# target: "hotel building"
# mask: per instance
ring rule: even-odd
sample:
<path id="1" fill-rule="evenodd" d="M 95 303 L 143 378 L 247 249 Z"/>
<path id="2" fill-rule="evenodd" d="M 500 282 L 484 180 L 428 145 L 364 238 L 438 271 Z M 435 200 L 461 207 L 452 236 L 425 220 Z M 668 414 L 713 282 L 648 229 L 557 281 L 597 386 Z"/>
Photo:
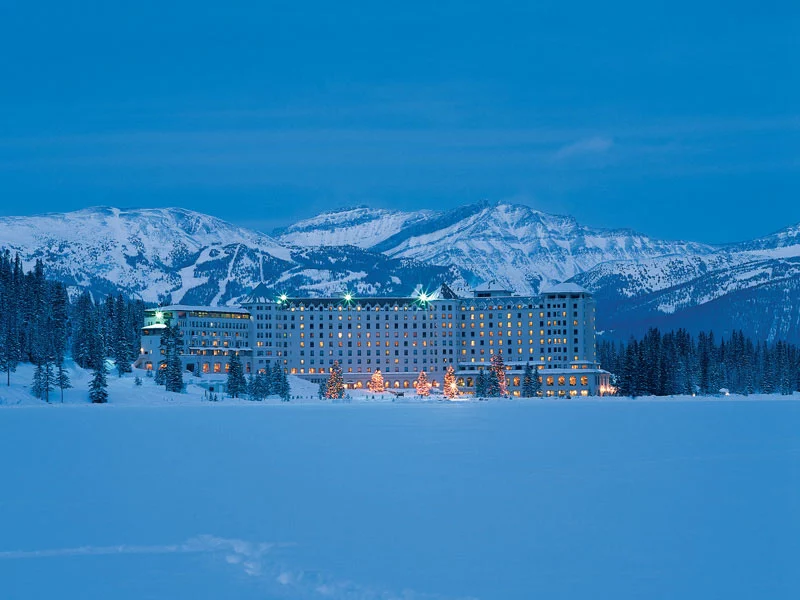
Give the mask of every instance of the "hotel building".
<path id="1" fill-rule="evenodd" d="M 147 311 L 139 366 L 155 368 L 160 351 L 160 334 L 167 319 L 176 319 L 184 335 L 183 361 L 188 370 L 206 373 L 226 373 L 231 352 L 239 352 L 247 373 L 270 368 L 277 362 L 287 373 L 317 382 L 326 378 L 335 360 L 341 365 L 347 387 L 363 388 L 379 368 L 390 391 L 412 389 L 420 371 L 425 371 L 436 389 L 442 383 L 446 369 L 453 365 L 461 392 L 473 393 L 477 372 L 488 367 L 493 355 L 500 353 L 506 366 L 509 394 L 520 395 L 524 369 L 530 362 L 541 379 L 543 396 L 601 395 L 609 391 L 609 374 L 596 363 L 595 332 L 595 303 L 590 293 L 574 284 L 560 284 L 535 297 L 517 296 L 491 281 L 474 289 L 471 297 L 460 297 L 444 284 L 436 294 L 394 298 L 388 297 L 358 298 L 348 293 L 336 298 L 274 297 L 262 283 L 237 309 L 202 307 L 169 306 Z"/>

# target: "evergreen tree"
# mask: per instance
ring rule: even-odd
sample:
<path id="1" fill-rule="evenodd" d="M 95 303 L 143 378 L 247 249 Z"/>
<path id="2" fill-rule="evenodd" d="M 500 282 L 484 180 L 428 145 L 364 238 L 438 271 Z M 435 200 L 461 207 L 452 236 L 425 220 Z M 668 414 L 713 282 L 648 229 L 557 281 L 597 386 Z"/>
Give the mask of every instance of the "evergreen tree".
<path id="1" fill-rule="evenodd" d="M 42 387 L 45 401 L 49 403 L 50 392 L 54 391 L 56 382 L 55 368 L 52 360 L 49 359 L 44 362 L 43 369 Z"/>
<path id="2" fill-rule="evenodd" d="M 385 390 L 385 386 L 384 379 L 382 375 L 381 370 L 378 368 L 372 375 L 370 380 L 367 384 L 367 388 L 374 393 L 383 393 Z"/>
<path id="3" fill-rule="evenodd" d="M 495 383 L 490 383 L 490 390 L 497 393 L 491 393 L 492 397 L 499 396 L 507 396 L 507 379 L 506 370 L 502 355 L 499 350 L 497 354 L 492 355 L 490 370 L 493 375 L 493 379 L 490 381 L 496 381 L 496 390 L 491 386 Z"/>
<path id="4" fill-rule="evenodd" d="M 184 388 L 183 375 L 183 367 L 181 359 L 182 341 L 182 335 L 179 326 L 168 322 L 161 336 L 161 347 L 165 355 L 163 381 L 167 392 L 182 393 Z"/>
<path id="5" fill-rule="evenodd" d="M 34 396 L 49 403 L 49 393 L 54 390 L 55 380 L 55 375 L 52 362 L 46 361 L 37 365 L 34 371 L 34 375 L 31 390 Z"/>
<path id="6" fill-rule="evenodd" d="M 451 364 L 447 369 L 444 377 L 443 386 L 443 392 L 446 397 L 451 400 L 459 396 L 459 391 L 454 368 Z"/>
<path id="7" fill-rule="evenodd" d="M 166 361 L 161 361 L 157 366 L 155 370 L 154 381 L 156 385 L 162 386 L 166 385 Z"/>
<path id="8" fill-rule="evenodd" d="M 229 395 L 234 398 L 238 398 L 246 393 L 247 385 L 243 371 L 242 364 L 237 352 L 231 351 L 227 382 L 227 390 Z"/>
<path id="9" fill-rule="evenodd" d="M 278 388 L 276 392 L 282 401 L 288 402 L 290 399 L 291 389 L 286 372 L 282 368 L 280 371 L 280 380 Z"/>
<path id="10" fill-rule="evenodd" d="M 64 397 L 64 390 L 72 388 L 71 380 L 67 371 L 64 367 L 63 363 L 59 363 L 57 367 L 56 378 L 56 384 L 60 391 L 60 397 L 62 404 Z M 139 380 L 139 385 L 141 385 L 141 380 Z"/>
<path id="11" fill-rule="evenodd" d="M 268 383 L 268 377 L 262 372 L 258 372 L 255 376 L 251 376 L 250 393 L 251 400 L 262 401 L 269 395 Z"/>
<path id="12" fill-rule="evenodd" d="M 269 378 L 269 394 L 280 396 L 281 383 L 284 375 L 283 370 L 278 361 L 275 361 L 272 366 Z"/>
<path id="13" fill-rule="evenodd" d="M 529 398 L 538 396 L 541 391 L 541 385 L 538 373 L 533 368 L 532 364 L 528 362 L 525 367 L 523 375 L 523 383 L 521 392 L 521 396 Z"/>
<path id="14" fill-rule="evenodd" d="M 74 324 L 72 340 L 72 355 L 76 364 L 83 368 L 92 368 L 96 366 L 92 364 L 93 357 L 99 355 L 95 347 L 97 340 L 98 332 L 95 319 L 93 301 L 88 291 L 84 291 L 77 300 L 73 322 Z"/>
<path id="15" fill-rule="evenodd" d="M 475 382 L 475 396 L 479 398 L 486 397 L 488 392 L 488 382 L 486 373 L 482 368 L 476 377 Z"/>
<path id="16" fill-rule="evenodd" d="M 108 399 L 107 385 L 107 371 L 104 359 L 92 362 L 100 362 L 94 370 L 90 384 L 89 393 L 90 401 L 96 404 L 107 403 Z"/>
<path id="17" fill-rule="evenodd" d="M 31 387 L 31 392 L 33 396 L 39 399 L 44 399 L 43 382 L 43 368 L 41 364 L 35 367 L 33 379 Z"/>
<path id="18" fill-rule="evenodd" d="M 487 382 L 486 387 L 486 396 L 491 398 L 500 397 L 502 394 L 502 390 L 498 376 L 498 372 L 494 369 L 490 368 L 488 374 Z"/>
<path id="19" fill-rule="evenodd" d="M 345 392 L 345 387 L 341 368 L 337 360 L 334 363 L 330 369 L 330 373 L 327 382 L 325 394 L 325 397 L 329 399 L 340 399 L 344 398 Z"/>
<path id="20" fill-rule="evenodd" d="M 6 374 L 6 382 L 9 387 L 11 374 L 15 372 L 21 358 L 20 337 L 20 305 L 22 294 L 20 276 L 19 259 L 18 255 L 15 262 L 11 261 L 10 254 L 7 249 L 0 257 L 0 371 Z"/>
<path id="21" fill-rule="evenodd" d="M 131 362 L 133 351 L 127 325 L 126 305 L 121 293 L 113 303 L 113 335 L 112 354 L 115 360 L 118 377 L 121 377 L 123 373 L 128 373 L 132 372 Z"/>
<path id="22" fill-rule="evenodd" d="M 258 392 L 259 398 L 263 400 L 265 398 L 271 394 L 272 392 L 270 385 L 270 378 L 266 371 L 259 371 L 256 376 L 255 385 Z"/>
<path id="23" fill-rule="evenodd" d="M 326 397 L 327 387 L 327 383 L 324 379 L 319 382 L 318 393 L 318 399 L 322 399 Z"/>
<path id="24" fill-rule="evenodd" d="M 415 383 L 416 392 L 418 396 L 425 397 L 429 396 L 431 387 L 430 381 L 428 380 L 426 372 L 424 370 L 420 372 L 418 377 Z"/>

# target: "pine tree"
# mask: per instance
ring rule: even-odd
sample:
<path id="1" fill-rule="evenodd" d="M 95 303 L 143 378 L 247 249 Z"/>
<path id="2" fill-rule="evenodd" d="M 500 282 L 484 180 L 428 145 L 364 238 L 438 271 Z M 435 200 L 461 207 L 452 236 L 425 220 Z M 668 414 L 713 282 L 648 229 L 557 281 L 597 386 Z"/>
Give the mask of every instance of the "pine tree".
<path id="1" fill-rule="evenodd" d="M 321 380 L 319 384 L 318 391 L 318 399 L 322 399 L 326 397 L 327 388 L 327 384 L 326 380 Z"/>
<path id="2" fill-rule="evenodd" d="M 157 366 L 155 370 L 154 381 L 156 385 L 162 386 L 166 385 L 166 361 L 161 361 Z"/>
<path id="3" fill-rule="evenodd" d="M 134 379 L 134 382 L 135 386 L 139 387 L 142 386 L 142 379 L 137 374 Z"/>
<path id="4" fill-rule="evenodd" d="M 173 349 L 167 362 L 167 366 L 165 370 L 165 387 L 166 391 L 177 393 L 182 393 L 184 389 L 183 372 L 183 368 L 180 355 L 177 349 Z"/>
<path id="5" fill-rule="evenodd" d="M 229 395 L 234 398 L 238 398 L 246 393 L 247 383 L 244 376 L 242 364 L 237 352 L 231 350 L 231 353 L 226 387 Z"/>
<path id="6" fill-rule="evenodd" d="M 113 355 L 116 365 L 118 377 L 121 377 L 123 373 L 128 373 L 132 372 L 131 361 L 133 352 L 127 326 L 127 322 L 126 307 L 124 299 L 120 293 L 113 305 Z"/>
<path id="7" fill-rule="evenodd" d="M 459 391 L 456 379 L 454 367 L 451 364 L 447 369 L 444 377 L 443 386 L 443 392 L 446 397 L 451 400 L 459 396 Z"/>
<path id="8" fill-rule="evenodd" d="M 254 384 L 256 392 L 260 400 L 264 399 L 272 393 L 270 387 L 270 379 L 269 375 L 265 372 L 259 371 L 256 376 Z"/>
<path id="9" fill-rule="evenodd" d="M 161 337 L 161 346 L 165 355 L 163 379 L 166 391 L 177 393 L 182 393 L 184 388 L 183 375 L 183 367 L 181 359 L 182 339 L 182 334 L 178 325 L 174 325 L 167 323 Z"/>
<path id="10" fill-rule="evenodd" d="M 280 380 L 277 392 L 282 401 L 288 402 L 290 399 L 291 389 L 286 372 L 282 368 L 280 371 Z"/>
<path id="11" fill-rule="evenodd" d="M 381 393 L 385 391 L 385 385 L 383 376 L 380 369 L 376 369 L 367 385 L 367 388 L 374 393 Z"/>
<path id="12" fill-rule="evenodd" d="M 345 387 L 341 368 L 337 360 L 334 363 L 330 369 L 330 373 L 327 382 L 325 394 L 325 397 L 329 399 L 340 399 L 344 398 L 345 392 Z"/>
<path id="13" fill-rule="evenodd" d="M 64 390 L 72 388 L 71 380 L 67 371 L 64 367 L 63 362 L 57 366 L 56 379 L 56 383 L 60 391 L 60 395 L 61 403 L 63 403 L 64 395 Z"/>
<path id="14" fill-rule="evenodd" d="M 36 398 L 49 402 L 49 393 L 54 390 L 55 378 L 52 362 L 44 362 L 37 365 L 34 371 L 34 375 L 32 384 L 31 391 Z"/>
<path id="15" fill-rule="evenodd" d="M 15 372 L 20 360 L 19 327 L 19 315 L 18 311 L 19 293 L 18 287 L 14 281 L 10 263 L 6 263 L 6 269 L 5 279 L 0 297 L 0 332 L 0 370 L 6 374 L 7 386 L 10 386 L 11 373 Z M 4 256 L 8 261 L 8 253 Z"/>
<path id="16" fill-rule="evenodd" d="M 72 355 L 76 364 L 83 368 L 93 368 L 92 357 L 98 354 L 94 348 L 98 332 L 95 322 L 94 313 L 94 307 L 91 296 L 87 290 L 81 294 L 76 303 L 73 320 Z"/>
<path id="17" fill-rule="evenodd" d="M 107 385 L 107 371 L 104 359 L 99 361 L 99 366 L 94 369 L 93 375 L 90 384 L 89 393 L 90 401 L 96 404 L 103 403 L 107 403 L 108 399 Z"/>
<path id="18" fill-rule="evenodd" d="M 481 369 L 476 377 L 475 384 L 475 397 L 482 398 L 487 396 L 488 388 L 488 379 L 485 370 Z"/>
<path id="19" fill-rule="evenodd" d="M 33 379 L 31 387 L 31 392 L 33 396 L 39 399 L 44 399 L 43 382 L 43 368 L 41 364 L 35 367 Z"/>
<path id="20" fill-rule="evenodd" d="M 535 372 L 530 362 L 529 361 L 526 365 L 523 376 L 523 383 L 521 393 L 523 397 L 531 398 L 539 395 L 541 391 L 541 385 L 538 373 Z"/>
<path id="21" fill-rule="evenodd" d="M 500 397 L 502 394 L 502 390 L 498 376 L 498 372 L 494 369 L 490 368 L 488 374 L 486 388 L 486 396 L 491 398 Z"/>
<path id="22" fill-rule="evenodd" d="M 54 391 L 56 382 L 55 369 L 52 360 L 49 359 L 45 361 L 43 368 L 43 374 L 42 385 L 45 401 L 49 403 L 49 398 L 50 392 Z"/>
<path id="23" fill-rule="evenodd" d="M 431 387 L 430 381 L 428 380 L 426 372 L 424 370 L 420 372 L 418 377 L 415 383 L 416 392 L 418 396 L 425 397 L 429 396 Z"/>
<path id="24" fill-rule="evenodd" d="M 497 394 L 492 394 L 492 396 L 505 396 L 508 394 L 507 389 L 507 380 L 506 371 L 502 355 L 498 352 L 492 356 L 490 369 L 493 374 L 496 381 L 497 391 L 496 389 Z"/>
<path id="25" fill-rule="evenodd" d="M 275 361 L 272 366 L 269 378 L 269 394 L 280 396 L 280 389 L 284 373 L 278 361 Z"/>

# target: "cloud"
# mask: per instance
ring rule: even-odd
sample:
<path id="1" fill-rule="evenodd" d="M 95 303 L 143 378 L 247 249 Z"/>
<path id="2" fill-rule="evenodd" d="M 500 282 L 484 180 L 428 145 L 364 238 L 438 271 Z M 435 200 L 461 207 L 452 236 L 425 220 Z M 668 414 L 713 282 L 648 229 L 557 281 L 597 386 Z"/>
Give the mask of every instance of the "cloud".
<path id="1" fill-rule="evenodd" d="M 584 138 L 570 144 L 565 145 L 558 149 L 553 156 L 555 160 L 564 160 L 582 156 L 604 154 L 614 146 L 614 142 L 612 138 L 608 137 L 599 137 Z"/>

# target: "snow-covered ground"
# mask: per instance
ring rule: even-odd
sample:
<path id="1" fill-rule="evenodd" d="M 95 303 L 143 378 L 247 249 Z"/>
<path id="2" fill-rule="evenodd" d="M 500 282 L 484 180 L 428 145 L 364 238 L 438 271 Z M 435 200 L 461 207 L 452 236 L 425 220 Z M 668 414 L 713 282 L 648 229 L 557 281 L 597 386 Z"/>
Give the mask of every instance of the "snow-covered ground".
<path id="1" fill-rule="evenodd" d="M 779 599 L 800 597 L 800 402 L 794 401 L 625 401 L 393 402 L 295 402 L 201 401 L 202 391 L 171 397 L 148 381 L 136 389 L 131 378 L 110 377 L 110 405 L 88 405 L 78 370 L 65 406 L 49 406 L 28 397 L 20 384 L 0 392 L 0 599 L 287 599 L 408 600 L 499 599 Z M 14 380 L 26 384 L 30 377 L 23 366 Z"/>

